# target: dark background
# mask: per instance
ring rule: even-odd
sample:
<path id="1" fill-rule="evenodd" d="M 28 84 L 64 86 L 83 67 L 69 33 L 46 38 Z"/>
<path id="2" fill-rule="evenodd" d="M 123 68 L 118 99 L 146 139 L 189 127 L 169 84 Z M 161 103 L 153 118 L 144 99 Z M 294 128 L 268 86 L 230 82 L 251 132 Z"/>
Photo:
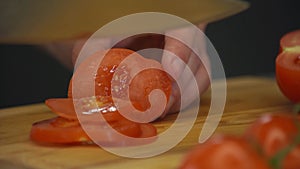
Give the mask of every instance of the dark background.
<path id="1" fill-rule="evenodd" d="M 236 15 L 218 22 L 212 23 L 208 26 L 206 33 L 220 55 L 225 71 L 227 77 L 246 75 L 274 75 L 274 63 L 279 47 L 279 41 L 281 36 L 288 32 L 296 29 L 300 29 L 300 18 L 299 3 L 295 0 L 275 0 L 271 1 L 263 0 L 247 0 L 252 4 L 248 10 Z M 34 46 L 24 45 L 2 45 L 0 47 L 0 75 L 1 79 L 0 88 L 0 108 L 33 103 L 42 102 L 47 98 L 54 97 L 65 97 L 69 80 L 71 76 L 72 72 L 64 67 L 46 52 Z"/>

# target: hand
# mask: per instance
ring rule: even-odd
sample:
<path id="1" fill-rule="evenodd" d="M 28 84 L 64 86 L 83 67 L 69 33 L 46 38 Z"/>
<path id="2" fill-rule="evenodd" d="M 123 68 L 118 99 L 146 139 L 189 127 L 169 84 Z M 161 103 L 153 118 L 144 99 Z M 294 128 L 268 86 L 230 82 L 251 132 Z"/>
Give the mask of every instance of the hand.
<path id="1" fill-rule="evenodd" d="M 164 50 L 167 50 L 173 53 L 180 58 L 183 62 L 179 61 L 178 58 L 170 57 L 165 52 L 162 57 L 162 64 L 164 69 L 168 72 L 173 72 L 176 80 L 180 80 L 184 82 L 182 87 L 183 91 L 179 92 L 178 86 L 174 84 L 172 94 L 169 102 L 167 106 L 166 112 L 171 113 L 178 112 L 180 109 L 180 105 L 183 104 L 182 108 L 186 107 L 194 101 L 194 99 L 206 91 L 210 83 L 208 72 L 205 67 L 204 64 L 209 68 L 209 62 L 206 51 L 205 36 L 204 34 L 198 34 L 196 42 L 194 37 L 196 33 L 193 29 L 188 27 L 167 32 L 166 34 L 165 41 Z M 193 44 L 193 48 L 199 51 L 202 60 L 188 47 L 184 44 Z M 195 89 L 190 82 L 192 78 L 195 78 L 198 86 L 199 94 L 195 93 Z M 188 96 L 184 98 L 185 102 L 181 104 L 180 93 L 185 93 L 183 95 Z M 169 35 L 175 35 L 181 39 L 184 43 L 177 40 L 168 36 Z M 204 32 L 206 24 L 201 24 L 197 27 Z M 193 75 L 185 73 L 186 69 L 190 69 L 193 73 Z"/>

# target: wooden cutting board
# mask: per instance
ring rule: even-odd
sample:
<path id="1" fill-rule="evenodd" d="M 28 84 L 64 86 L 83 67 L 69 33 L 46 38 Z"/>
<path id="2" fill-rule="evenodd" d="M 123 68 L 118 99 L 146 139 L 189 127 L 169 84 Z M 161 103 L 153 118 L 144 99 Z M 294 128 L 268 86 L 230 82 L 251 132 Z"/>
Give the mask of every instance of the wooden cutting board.
<path id="1" fill-rule="evenodd" d="M 124 158 L 111 154 L 96 146 L 63 146 L 57 147 L 36 145 L 29 140 L 29 131 L 33 122 L 52 117 L 55 115 L 43 104 L 38 104 L 5 109 L 0 110 L 0 168 L 45 168 L 84 169 L 102 168 L 109 169 L 128 168 L 133 169 L 142 167 L 143 169 L 152 168 L 168 169 L 175 168 L 179 165 L 183 157 L 197 142 L 200 130 L 206 117 L 204 113 L 208 111 L 210 98 L 208 91 L 201 100 L 201 106 L 197 120 L 191 131 L 183 141 L 171 150 L 161 155 L 155 157 L 144 159 L 132 159 Z M 228 91 L 225 111 L 216 132 L 220 133 L 241 134 L 251 122 L 263 114 L 284 111 L 290 111 L 293 105 L 282 95 L 273 79 L 254 77 L 237 77 L 228 80 Z M 161 131 L 171 124 L 177 115 L 169 115 L 163 120 L 153 123 Z"/>

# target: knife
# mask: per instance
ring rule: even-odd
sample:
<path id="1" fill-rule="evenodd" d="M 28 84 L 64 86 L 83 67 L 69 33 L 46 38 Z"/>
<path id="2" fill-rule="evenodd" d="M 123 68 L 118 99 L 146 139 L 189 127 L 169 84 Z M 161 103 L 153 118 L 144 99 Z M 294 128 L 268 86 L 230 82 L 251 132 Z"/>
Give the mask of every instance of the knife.
<path id="1" fill-rule="evenodd" d="M 79 38 L 91 34 L 106 24 L 118 18 L 131 14 L 142 12 L 161 12 L 171 14 L 185 19 L 193 23 L 206 22 L 212 22 L 232 15 L 246 9 L 249 5 L 247 2 L 234 0 L 190 0 L 186 1 L 178 0 L 111 0 L 108 1 L 92 0 L 87 1 L 83 0 L 31 0 L 11 0 L 9 1 L 0 1 L 0 43 L 13 44 L 39 44 Z M 128 33 L 129 29 L 123 28 L 108 33 L 104 36 L 110 36 Z M 167 28 L 160 25 L 152 24 L 150 28 L 163 30 Z M 134 27 L 136 25 L 129 25 Z"/>

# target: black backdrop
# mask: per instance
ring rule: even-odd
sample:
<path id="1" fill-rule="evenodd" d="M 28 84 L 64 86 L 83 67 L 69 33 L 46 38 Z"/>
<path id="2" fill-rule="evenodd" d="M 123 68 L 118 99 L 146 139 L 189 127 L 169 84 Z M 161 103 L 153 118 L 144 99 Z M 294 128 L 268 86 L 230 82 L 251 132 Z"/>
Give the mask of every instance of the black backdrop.
<path id="1" fill-rule="evenodd" d="M 252 4 L 248 10 L 224 20 L 212 23 L 208 26 L 206 34 L 213 44 L 220 55 L 227 77 L 243 75 L 270 75 L 274 74 L 274 63 L 279 47 L 279 40 L 282 35 L 288 32 L 296 29 L 300 29 L 300 18 L 299 3 L 295 0 L 247 0 Z M 1 79 L 0 88 L 0 107 L 6 107 L 41 102 L 50 97 L 65 97 L 69 80 L 71 76 L 72 72 L 64 67 L 44 51 L 33 46 L 19 45 L 6 45 L 2 44 L 0 47 L 0 75 Z"/>

